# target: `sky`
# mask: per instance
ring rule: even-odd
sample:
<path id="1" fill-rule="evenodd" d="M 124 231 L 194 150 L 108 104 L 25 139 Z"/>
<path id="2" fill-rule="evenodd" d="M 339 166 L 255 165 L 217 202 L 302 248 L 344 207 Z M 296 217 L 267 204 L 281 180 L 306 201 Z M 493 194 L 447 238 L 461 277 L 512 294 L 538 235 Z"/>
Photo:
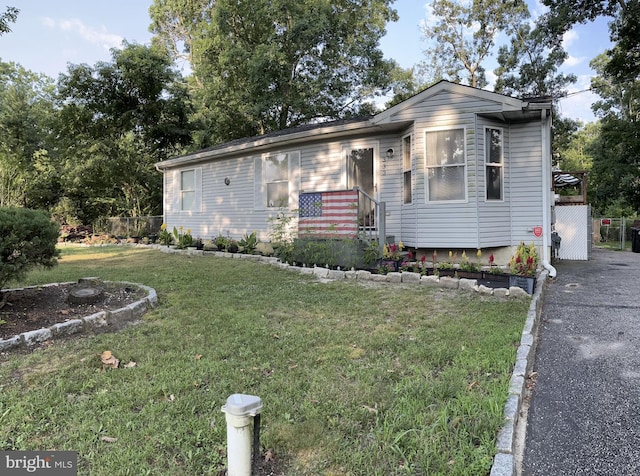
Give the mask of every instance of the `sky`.
<path id="1" fill-rule="evenodd" d="M 154 0 L 12 0 L 7 4 L 20 9 L 17 21 L 10 26 L 13 32 L 0 36 L 0 59 L 5 62 L 13 61 L 32 71 L 56 78 L 67 71 L 67 64 L 94 64 L 99 61 L 110 61 L 110 48 L 121 47 L 123 39 L 130 43 L 149 44 L 152 36 L 149 30 L 150 21 L 148 10 Z M 591 60 L 610 46 L 606 19 L 600 19 L 595 22 L 575 27 L 564 37 L 564 48 L 570 54 L 561 71 L 575 74 L 579 81 L 569 88 L 570 96 L 560 101 L 560 112 L 562 116 L 586 122 L 595 120 L 589 106 L 598 98 L 590 92 L 580 92 L 588 89 L 591 76 L 595 74 L 588 65 Z M 421 24 L 427 20 L 428 11 L 425 0 L 397 0 L 393 5 L 400 17 L 399 21 L 387 25 L 387 35 L 381 39 L 380 46 L 386 58 L 396 60 L 403 68 L 410 68 L 424 59 L 424 51 L 427 46 L 423 39 Z M 545 8 L 532 0 L 528 0 L 532 15 L 539 15 Z M 495 62 L 485 65 L 488 72 L 497 66 Z M 0 11 L 4 13 L 7 3 L 0 3 Z M 491 87 L 492 78 L 488 74 Z"/>

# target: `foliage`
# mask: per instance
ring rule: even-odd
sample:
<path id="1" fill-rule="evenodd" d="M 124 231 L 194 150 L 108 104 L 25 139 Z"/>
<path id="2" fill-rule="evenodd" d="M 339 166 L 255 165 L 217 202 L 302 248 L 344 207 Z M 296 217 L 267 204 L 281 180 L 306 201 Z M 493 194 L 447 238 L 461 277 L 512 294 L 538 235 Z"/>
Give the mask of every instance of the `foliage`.
<path id="1" fill-rule="evenodd" d="M 557 101 L 560 98 L 566 96 L 566 89 L 568 85 L 576 82 L 577 78 L 571 74 L 567 75 L 557 72 L 568 56 L 561 44 L 553 43 L 553 38 L 549 37 L 544 29 L 537 26 L 532 27 L 526 19 L 522 17 L 522 22 L 515 28 L 510 39 L 510 44 L 501 46 L 499 50 L 497 60 L 500 66 L 494 71 L 497 76 L 495 87 L 495 91 L 504 94 L 522 97 L 550 97 Z"/>
<path id="2" fill-rule="evenodd" d="M 95 65 L 70 65 L 66 74 L 60 76 L 58 97 L 60 110 L 56 127 L 60 137 L 58 145 L 64 157 L 64 186 L 66 195 L 79 209 L 76 215 L 85 223 L 94 221 L 99 216 L 125 215 L 130 216 L 155 215 L 161 211 L 162 177 L 154 168 L 155 163 L 179 152 L 191 142 L 190 127 L 188 119 L 190 107 L 187 93 L 181 77 L 173 68 L 169 56 L 154 48 L 135 44 L 125 44 L 123 49 L 113 49 L 111 62 L 100 62 Z"/>
<path id="3" fill-rule="evenodd" d="M 230 242 L 230 238 L 226 237 L 221 234 L 218 235 L 218 236 L 213 239 L 213 243 L 217 248 L 220 251 L 226 250 L 226 249 Z"/>
<path id="4" fill-rule="evenodd" d="M 515 26 L 520 24 L 529 15 L 526 2 L 515 1 L 504 2 L 500 0 L 474 0 L 467 2 L 452 0 L 435 0 L 432 4 L 432 17 L 425 22 L 423 29 L 424 38 L 429 43 L 425 67 L 435 69 L 434 79 L 448 79 L 457 83 L 466 82 L 469 86 L 481 88 L 487 85 L 483 64 L 491 55 L 496 36 L 501 32 L 511 34 Z M 466 79 L 461 76 L 462 71 L 466 71 Z"/>
<path id="5" fill-rule="evenodd" d="M 477 262 L 471 261 L 468 257 L 465 250 L 462 254 L 462 260 L 460 264 L 460 269 L 465 271 L 474 272 L 479 271 L 481 265 Z M 479 255 L 478 258 L 480 258 L 481 254 L 480 250 L 478 250 Z"/>
<path id="6" fill-rule="evenodd" d="M 288 263 L 292 262 L 294 248 L 293 247 L 293 242 L 297 232 L 294 228 L 294 216 L 286 208 L 281 207 L 276 215 L 269 218 L 269 236 L 270 242 L 274 250 L 274 255 L 279 258 L 283 262 Z"/>
<path id="7" fill-rule="evenodd" d="M 259 242 L 257 235 L 255 230 L 249 234 L 245 233 L 239 242 L 238 245 L 243 248 L 243 253 L 251 254 L 255 251 Z"/>
<path id="8" fill-rule="evenodd" d="M 50 268 L 57 264 L 58 253 L 56 246 L 59 230 L 58 225 L 51 221 L 50 216 L 42 211 L 19 208 L 0 208 L 0 290 L 11 280 L 22 279 L 28 270 L 36 266 L 41 266 Z"/>
<path id="9" fill-rule="evenodd" d="M 630 208 L 636 213 L 640 208 L 640 170 L 637 163 L 637 158 L 640 154 L 640 138 L 637 133 L 640 123 L 640 80 L 617 81 L 608 71 L 610 57 L 601 55 L 590 63 L 599 74 L 592 80 L 592 84 L 602 99 L 593 105 L 593 109 L 601 117 L 599 137 L 593 141 L 589 150 L 594 160 L 590 176 L 590 196 L 593 200 L 596 211 L 601 213 L 615 203 L 623 208 Z"/>
<path id="10" fill-rule="evenodd" d="M 383 251 L 383 258 L 391 260 L 401 260 L 404 246 L 405 245 L 401 242 L 397 243 L 385 243 Z"/>
<path id="11" fill-rule="evenodd" d="M 178 248 L 183 249 L 192 246 L 193 242 L 193 238 L 191 234 L 191 230 L 189 229 L 184 230 L 183 226 L 178 227 L 177 229 L 174 225 L 173 230 L 173 240 L 176 244 Z"/>
<path id="12" fill-rule="evenodd" d="M 514 275 L 525 276 L 533 276 L 536 274 L 539 261 L 538 253 L 533 242 L 529 245 L 525 245 L 522 241 L 518 246 L 516 252 L 511 258 L 509 263 L 510 273 Z"/>
<path id="13" fill-rule="evenodd" d="M 14 63 L 0 63 L 0 112 L 0 206 L 14 206 L 47 209 L 56 203 L 61 193 L 60 168 L 52 141 L 51 131 L 55 112 L 53 104 L 54 85 L 52 80 L 43 75 L 34 73 Z"/>
<path id="14" fill-rule="evenodd" d="M 167 230 L 167 224 L 163 223 L 160 228 L 160 231 L 158 239 L 161 245 L 168 246 L 172 243 L 173 239 L 173 235 Z"/>
<path id="15" fill-rule="evenodd" d="M 18 14 L 20 10 L 14 7 L 8 6 L 4 13 L 0 14 L 0 35 L 11 32 L 9 25 L 10 23 L 14 23 L 17 19 Z"/>
<path id="16" fill-rule="evenodd" d="M 381 258 L 380 251 L 380 247 L 379 242 L 374 240 L 375 241 L 369 241 L 366 246 L 363 252 L 363 256 L 362 258 L 363 264 L 367 265 L 371 265 L 377 262 Z"/>
<path id="17" fill-rule="evenodd" d="M 183 2 L 172 0 L 156 0 L 150 10 L 153 31 L 158 36 L 156 41 L 177 56 L 182 45 L 193 69 L 192 94 L 198 105 L 198 123 L 197 145 L 203 147 L 236 138 L 271 132 L 314 121 L 359 115 L 376 93 L 387 90 L 392 63 L 384 59 L 378 44 L 387 22 L 397 19 L 397 13 L 390 8 L 391 0 L 342 0 L 331 2 L 319 2 L 315 0 L 278 0 L 267 2 L 251 2 L 230 0 Z"/>
<path id="18" fill-rule="evenodd" d="M 145 315 L 142 324 L 121 331 L 65 341 L 30 354 L 12 354 L 0 367 L 2 383 L 0 439 L 5 449 L 35 450 L 44 447 L 78 451 L 79 473 L 122 474 L 123 460 L 131 474 L 177 474 L 203 475 L 224 473 L 226 440 L 225 416 L 219 410 L 228 395 L 241 391 L 260 396 L 268 405 L 268 424 L 262 426 L 260 455 L 272 447 L 278 474 L 297 475 L 344 474 L 382 476 L 405 474 L 483 475 L 490 472 L 516 354 L 529 303 L 521 300 L 481 300 L 452 290 L 408 287 L 403 285 L 365 286 L 349 280 L 318 285 L 317 281 L 288 271 L 243 260 L 208 257 L 188 258 L 147 249 L 115 247 L 65 248 L 59 266 L 52 271 L 32 273 L 21 285 L 71 281 L 90 275 L 107 280 L 141 282 L 157 290 L 161 306 Z M 109 348 L 122 362 L 137 361 L 136 368 L 102 371 L 100 353 Z M 106 452 L 101 437 L 117 438 Z"/>

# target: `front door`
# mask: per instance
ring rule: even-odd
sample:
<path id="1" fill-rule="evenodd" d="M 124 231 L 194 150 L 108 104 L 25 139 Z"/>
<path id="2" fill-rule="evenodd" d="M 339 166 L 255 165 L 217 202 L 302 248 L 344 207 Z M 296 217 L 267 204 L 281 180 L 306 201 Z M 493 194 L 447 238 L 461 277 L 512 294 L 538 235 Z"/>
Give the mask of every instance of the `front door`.
<path id="1" fill-rule="evenodd" d="M 361 227 L 375 227 L 375 203 L 370 199 L 375 199 L 376 187 L 374 169 L 374 147 L 365 147 L 363 148 L 351 149 L 347 154 L 347 161 L 346 165 L 347 173 L 347 188 L 351 189 L 357 187 L 363 192 L 371 198 L 369 198 L 360 194 L 359 203 L 359 223 Z"/>

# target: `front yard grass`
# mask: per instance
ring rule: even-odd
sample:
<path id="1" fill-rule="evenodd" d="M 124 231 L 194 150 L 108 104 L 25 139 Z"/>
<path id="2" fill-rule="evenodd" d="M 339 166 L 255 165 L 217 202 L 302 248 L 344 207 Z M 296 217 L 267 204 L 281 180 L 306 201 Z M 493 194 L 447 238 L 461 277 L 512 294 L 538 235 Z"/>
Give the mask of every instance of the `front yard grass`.
<path id="1" fill-rule="evenodd" d="M 278 470 L 284 475 L 484 475 L 490 470 L 513 364 L 529 301 L 503 301 L 460 292 L 413 285 L 363 285 L 352 281 L 322 282 L 272 266 L 237 259 L 169 255 L 153 250 L 124 247 L 64 248 L 59 265 L 52 270 L 32 272 L 23 285 L 74 280 L 88 276 L 141 283 L 157 289 L 160 307 L 144 315 L 142 324 L 117 333 L 59 341 L 28 354 L 9 354 L 0 358 L 0 450 L 73 450 L 79 453 L 79 475 L 218 475 L 225 466 L 226 424 L 220 408 L 231 393 L 255 394 L 263 399 L 261 450 L 272 449 Z M 108 349 L 123 363 L 134 361 L 138 366 L 103 371 L 99 354 Z"/>

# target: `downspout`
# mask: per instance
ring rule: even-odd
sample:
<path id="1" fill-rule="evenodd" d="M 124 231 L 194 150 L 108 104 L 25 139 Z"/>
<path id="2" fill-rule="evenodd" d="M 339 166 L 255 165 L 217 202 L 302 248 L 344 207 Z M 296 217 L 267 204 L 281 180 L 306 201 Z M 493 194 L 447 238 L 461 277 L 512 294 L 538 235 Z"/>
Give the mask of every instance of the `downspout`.
<path id="1" fill-rule="evenodd" d="M 543 234 L 543 259 L 542 263 L 543 267 L 549 271 L 549 278 L 555 278 L 557 273 L 556 269 L 550 264 L 549 249 L 549 239 L 551 231 L 550 213 L 551 211 L 551 186 L 550 182 L 552 173 L 551 170 L 551 143 L 550 139 L 551 121 L 550 110 L 542 109 L 541 114 L 542 140 L 542 148 L 543 152 L 542 163 L 542 171 L 543 225 L 544 229 Z"/>

